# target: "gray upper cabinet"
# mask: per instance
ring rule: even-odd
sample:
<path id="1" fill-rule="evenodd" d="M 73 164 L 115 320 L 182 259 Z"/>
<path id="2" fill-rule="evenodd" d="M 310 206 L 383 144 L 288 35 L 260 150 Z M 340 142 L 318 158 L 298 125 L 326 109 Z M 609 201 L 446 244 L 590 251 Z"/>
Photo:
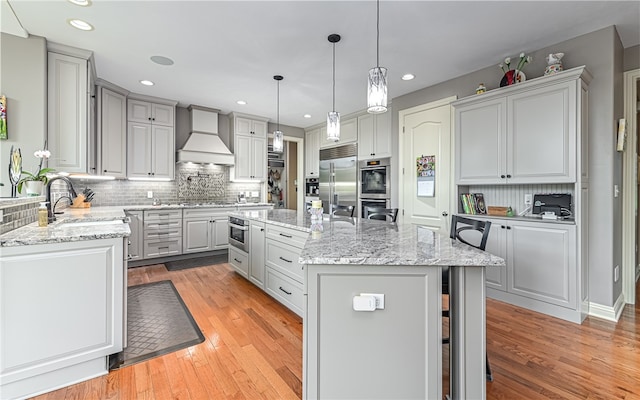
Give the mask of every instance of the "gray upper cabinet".
<path id="1" fill-rule="evenodd" d="M 97 122 L 97 140 L 99 144 L 98 159 L 98 170 L 97 174 L 104 175 L 113 176 L 117 178 L 126 178 L 126 161 L 127 116 L 126 97 L 127 91 L 117 91 L 100 84 L 100 80 L 97 91 L 98 93 Z"/>
<path id="2" fill-rule="evenodd" d="M 128 121 L 127 134 L 127 178 L 141 178 L 173 180 L 175 172 L 175 130 L 174 125 L 175 103 L 163 104 L 129 98 L 127 102 L 127 117 Z"/>
<path id="3" fill-rule="evenodd" d="M 358 139 L 358 118 L 351 118 L 347 119 L 341 120 L 340 127 L 340 141 L 332 141 L 327 139 L 326 125 L 320 128 L 321 133 L 319 138 L 320 144 L 320 149 L 331 147 L 335 147 L 346 144 L 356 142 Z"/>
<path id="4" fill-rule="evenodd" d="M 93 81 L 94 77 L 89 60 L 90 54 L 84 58 L 49 51 L 48 56 L 48 147 L 52 155 L 49 161 L 49 167 L 62 171 L 76 173 L 95 173 L 95 149 L 93 125 L 94 104 L 92 96 L 94 89 Z"/>
<path id="5" fill-rule="evenodd" d="M 231 120 L 231 138 L 232 148 L 235 158 L 235 165 L 231 168 L 232 172 L 232 180 L 241 181 L 265 181 L 267 177 L 267 119 L 253 116 L 234 114 L 230 114 Z"/>
<path id="6" fill-rule="evenodd" d="M 319 178 L 319 156 L 320 134 L 320 129 L 316 128 L 305 132 L 305 176 L 309 178 Z"/>
<path id="7" fill-rule="evenodd" d="M 384 158 L 391 156 L 391 111 L 380 114 L 366 114 L 358 117 L 358 160 L 366 160 Z"/>
<path id="8" fill-rule="evenodd" d="M 572 183 L 576 181 L 577 140 L 579 127 L 578 121 L 577 98 L 580 93 L 575 74 L 568 74 L 563 76 L 542 78 L 463 99 L 455 102 L 456 184 L 493 184 Z"/>

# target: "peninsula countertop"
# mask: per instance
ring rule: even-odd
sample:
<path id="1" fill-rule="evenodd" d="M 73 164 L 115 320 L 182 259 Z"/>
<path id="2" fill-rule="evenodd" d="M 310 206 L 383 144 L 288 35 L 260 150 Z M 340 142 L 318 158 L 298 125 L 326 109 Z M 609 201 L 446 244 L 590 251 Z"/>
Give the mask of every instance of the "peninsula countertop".
<path id="1" fill-rule="evenodd" d="M 238 212 L 230 214 L 252 220 L 273 224 L 310 233 L 299 259 L 301 264 L 378 265 L 399 265 L 410 266 L 414 265 L 467 266 L 505 266 L 505 261 L 501 258 L 462 243 L 424 227 L 416 225 L 395 223 L 357 218 L 323 216 L 322 220 L 312 220 L 309 214 L 300 211 L 276 209 L 276 210 Z"/>

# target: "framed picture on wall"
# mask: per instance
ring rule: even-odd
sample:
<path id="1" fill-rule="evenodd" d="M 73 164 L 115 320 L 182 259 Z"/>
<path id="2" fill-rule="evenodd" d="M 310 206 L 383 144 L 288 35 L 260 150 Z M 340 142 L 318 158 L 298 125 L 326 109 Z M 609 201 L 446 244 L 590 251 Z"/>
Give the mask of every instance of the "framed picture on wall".
<path id="1" fill-rule="evenodd" d="M 6 98 L 4 95 L 0 95 L 0 139 L 8 139 L 7 120 L 7 103 Z"/>

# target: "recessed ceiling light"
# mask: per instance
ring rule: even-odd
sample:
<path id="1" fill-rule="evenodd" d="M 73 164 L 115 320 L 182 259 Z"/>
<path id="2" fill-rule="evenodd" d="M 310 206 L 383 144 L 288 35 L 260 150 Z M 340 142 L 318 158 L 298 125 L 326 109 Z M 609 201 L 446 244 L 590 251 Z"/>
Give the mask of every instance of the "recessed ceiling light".
<path id="1" fill-rule="evenodd" d="M 240 100 L 236 101 L 237 104 L 242 105 L 246 105 L 247 103 L 247 102 L 243 100 Z"/>
<path id="2" fill-rule="evenodd" d="M 91 4 L 91 0 L 67 0 L 71 3 L 76 4 L 74 5 L 85 6 L 90 6 Z"/>
<path id="3" fill-rule="evenodd" d="M 302 117 L 307 118 L 311 118 L 311 115 L 310 114 L 306 114 Z"/>
<path id="4" fill-rule="evenodd" d="M 175 62 L 171 59 L 163 56 L 154 56 L 150 57 L 151 61 L 157 64 L 162 65 L 168 66 L 169 65 L 173 65 L 174 63 Z"/>
<path id="5" fill-rule="evenodd" d="M 142 85 L 149 86 L 153 86 L 154 84 L 155 83 L 149 80 L 140 80 L 140 82 Z"/>
<path id="6" fill-rule="evenodd" d="M 90 24 L 82 20 L 78 19 L 70 19 L 66 21 L 73 27 L 84 31 L 90 31 L 94 29 L 94 27 Z"/>
<path id="7" fill-rule="evenodd" d="M 415 78 L 415 75 L 409 73 L 404 75 L 403 75 L 401 79 L 406 81 L 411 80 Z"/>

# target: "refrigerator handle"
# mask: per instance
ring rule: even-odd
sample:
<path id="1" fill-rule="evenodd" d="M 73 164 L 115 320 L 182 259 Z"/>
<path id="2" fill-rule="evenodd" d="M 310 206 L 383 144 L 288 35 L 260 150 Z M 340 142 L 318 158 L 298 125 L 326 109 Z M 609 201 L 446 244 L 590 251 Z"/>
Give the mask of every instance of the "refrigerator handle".
<path id="1" fill-rule="evenodd" d="M 336 192 L 333 196 L 333 204 L 338 205 L 339 203 L 338 199 L 338 195 Z"/>

